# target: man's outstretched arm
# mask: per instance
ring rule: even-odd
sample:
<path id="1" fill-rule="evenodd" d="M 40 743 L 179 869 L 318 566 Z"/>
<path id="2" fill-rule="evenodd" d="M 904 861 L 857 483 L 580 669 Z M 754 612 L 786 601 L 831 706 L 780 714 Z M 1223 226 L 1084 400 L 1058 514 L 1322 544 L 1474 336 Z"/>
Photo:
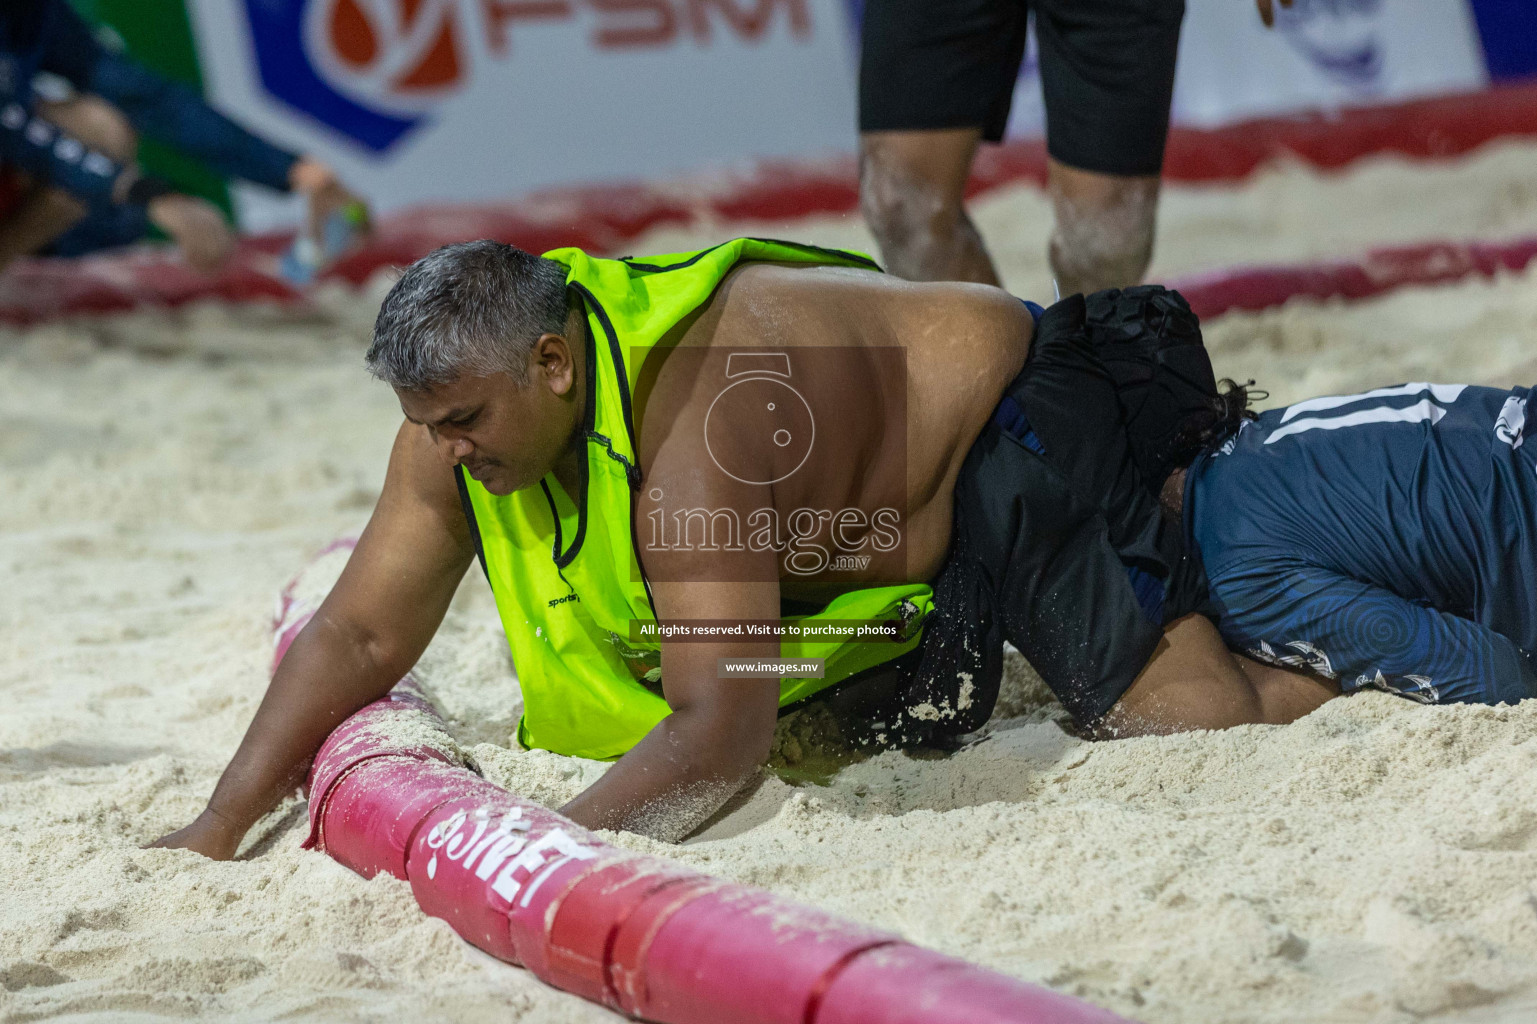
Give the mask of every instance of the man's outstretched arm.
<path id="1" fill-rule="evenodd" d="M 560 809 L 562 813 L 588 828 L 623 829 L 674 842 L 690 833 L 751 779 L 768 756 L 776 723 L 780 688 L 778 678 L 718 678 L 717 658 L 777 658 L 781 654 L 777 640 L 749 643 L 665 643 L 662 654 L 663 687 L 671 712 L 597 782 Z M 652 584 L 657 613 L 661 620 L 777 620 L 780 616 L 778 583 L 693 582 Z"/>
<path id="2" fill-rule="evenodd" d="M 301 782 L 323 740 L 342 720 L 383 695 L 413 666 L 433 636 L 473 556 L 473 545 L 459 505 L 451 471 L 434 451 L 425 429 L 406 423 L 396 438 L 383 491 L 370 521 L 337 584 L 285 655 L 236 753 L 222 775 L 204 812 L 191 824 L 156 841 L 153 846 L 189 848 L 216 859 L 231 858 L 248 829 Z"/>

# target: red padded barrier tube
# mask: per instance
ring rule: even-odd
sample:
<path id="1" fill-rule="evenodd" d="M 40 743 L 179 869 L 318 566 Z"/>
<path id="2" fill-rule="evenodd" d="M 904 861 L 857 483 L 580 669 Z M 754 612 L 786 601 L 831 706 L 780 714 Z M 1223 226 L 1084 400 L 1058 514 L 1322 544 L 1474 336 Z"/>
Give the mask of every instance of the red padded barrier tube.
<path id="1" fill-rule="evenodd" d="M 903 941 L 898 936 L 777 898 L 766 892 L 738 886 L 722 886 L 698 893 L 670 913 L 647 941 L 617 952 L 635 958 L 625 966 L 640 982 L 623 1008 L 634 1015 L 653 1020 L 727 1020 L 744 1024 L 803 1024 L 832 980 L 861 952 Z M 625 931 L 639 934 L 640 929 L 633 924 Z M 1015 1020 L 1046 1019 L 1021 1015 Z"/>
<path id="2" fill-rule="evenodd" d="M 904 942 L 872 949 L 852 961 L 831 983 L 816 1012 L 815 1024 L 1006 1024 L 1017 1020 L 1017 995 L 1006 977 Z M 1041 1021 L 1069 1020 L 1112 1024 L 1122 1019 L 1104 1010 L 1085 1008 L 1085 1004 L 1067 995 L 1046 991 L 1037 996 L 1033 1009 Z"/>
<path id="3" fill-rule="evenodd" d="M 1363 299 L 1406 286 L 1445 283 L 1476 275 L 1489 277 L 1503 271 L 1520 272 L 1537 256 L 1537 239 L 1529 238 L 1500 243 L 1462 243 L 1443 241 L 1374 249 L 1358 259 L 1295 265 L 1237 267 L 1195 276 L 1170 284 L 1187 298 L 1196 314 L 1204 319 L 1235 310 L 1263 310 L 1296 298 L 1325 299 L 1330 298 Z"/>
<path id="4" fill-rule="evenodd" d="M 535 938 L 528 951 L 531 964 L 536 955 L 541 961 L 540 976 L 558 987 L 616 1008 L 633 1002 L 627 985 L 629 978 L 614 964 L 620 936 L 630 927 L 654 922 L 657 902 L 677 901 L 718 883 L 686 867 L 660 859 L 631 856 L 601 862 L 552 893 L 545 912 L 550 917 L 544 943 Z"/>
<path id="5" fill-rule="evenodd" d="M 421 819 L 438 807 L 462 795 L 473 776 L 458 765 L 447 765 L 439 759 L 387 753 L 355 762 L 336 775 L 330 786 L 315 785 L 311 792 L 325 794 L 323 799 L 311 801 L 312 831 L 304 846 L 319 846 L 342 864 L 367 878 L 383 872 L 404 880 L 408 878 L 408 853 Z M 327 822 L 334 826 L 326 833 Z"/>
<path id="6" fill-rule="evenodd" d="M 407 881 L 424 912 L 447 921 L 468 942 L 505 961 L 524 966 L 547 983 L 636 1017 L 671 1024 L 1004 1024 L 1127 1024 L 1106 1010 L 907 943 L 899 937 L 750 887 L 720 881 L 679 864 L 614 848 L 558 814 L 488 783 L 459 763 L 441 719 L 409 676 L 385 698 L 362 709 L 333 732 L 318 754 L 310 776 L 311 844 L 367 877 L 385 871 Z M 313 612 L 298 595 L 297 579 L 283 592 L 274 626 L 278 661 Z"/>

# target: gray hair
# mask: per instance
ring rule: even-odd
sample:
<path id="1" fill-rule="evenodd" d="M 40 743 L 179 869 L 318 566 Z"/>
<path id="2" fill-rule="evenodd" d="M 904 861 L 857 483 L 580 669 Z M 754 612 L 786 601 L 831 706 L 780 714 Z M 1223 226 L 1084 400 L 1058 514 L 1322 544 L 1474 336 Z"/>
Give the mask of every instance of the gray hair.
<path id="1" fill-rule="evenodd" d="M 518 384 L 527 384 L 527 360 L 534 343 L 544 333 L 563 333 L 568 310 L 565 266 L 491 239 L 443 246 L 412 264 L 385 297 L 375 322 L 372 343 L 364 359 L 371 374 L 397 389 L 408 391 L 427 390 L 465 377 L 506 373 Z"/>

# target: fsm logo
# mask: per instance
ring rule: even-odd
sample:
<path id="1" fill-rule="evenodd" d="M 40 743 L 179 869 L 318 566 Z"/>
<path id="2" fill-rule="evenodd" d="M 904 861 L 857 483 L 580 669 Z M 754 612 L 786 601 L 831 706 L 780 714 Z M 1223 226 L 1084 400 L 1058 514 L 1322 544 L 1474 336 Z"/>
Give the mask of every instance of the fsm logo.
<path id="1" fill-rule="evenodd" d="M 302 43 L 323 79 L 362 104 L 382 109 L 422 111 L 460 85 L 466 70 L 456 0 L 312 0 L 306 8 Z"/>
<path id="2" fill-rule="evenodd" d="M 381 153 L 424 120 L 424 107 L 459 79 L 462 74 L 450 0 L 245 0 L 258 72 L 263 87 L 277 99 L 348 136 L 369 150 Z"/>
<path id="3" fill-rule="evenodd" d="M 727 39 L 755 45 L 776 29 L 801 42 L 812 34 L 808 0 L 244 0 L 261 84 L 272 96 L 380 154 L 429 118 L 434 106 L 472 82 L 478 61 L 507 59 L 513 52 L 512 37 L 519 24 L 565 22 L 588 27 L 587 42 L 596 52 L 663 48 L 688 42 L 703 48 Z"/>
<path id="4" fill-rule="evenodd" d="M 1291 7 L 1277 10 L 1277 24 L 1291 44 L 1328 78 L 1355 90 L 1370 90 L 1380 83 L 1383 63 L 1383 50 L 1378 24 L 1382 0 L 1296 0 Z"/>

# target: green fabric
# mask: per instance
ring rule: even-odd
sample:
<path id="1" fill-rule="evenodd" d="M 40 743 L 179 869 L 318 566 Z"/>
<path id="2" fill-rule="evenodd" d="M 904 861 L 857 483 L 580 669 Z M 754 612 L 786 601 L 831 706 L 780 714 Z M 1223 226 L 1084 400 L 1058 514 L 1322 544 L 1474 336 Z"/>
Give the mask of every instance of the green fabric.
<path id="1" fill-rule="evenodd" d="M 670 712 L 660 690 L 660 642 L 631 642 L 630 620 L 655 622 L 655 614 L 632 541 L 632 487 L 639 484 L 633 424 L 625 409 L 647 355 L 672 327 L 706 301 L 731 268 L 747 260 L 877 267 L 862 255 L 754 239 L 737 239 L 712 249 L 627 260 L 596 259 L 572 247 L 544 254 L 568 268 L 568 283 L 586 303 L 593 401 L 588 412 L 586 521 L 579 496 L 566 496 L 551 474 L 540 485 L 499 497 L 460 474 L 478 533 L 485 568 L 511 648 L 525 703 L 518 735 L 524 746 L 591 758 L 613 758 L 625 753 Z M 786 678 L 781 682 L 781 707 L 915 648 L 922 634 L 916 628 L 932 607 L 932 593 L 925 583 L 865 588 L 841 595 L 815 615 L 788 617 L 812 623 L 828 619 L 901 620 L 914 625 L 906 641 L 886 644 L 839 641 L 782 641 L 782 657 L 826 658 L 825 678 Z"/>

